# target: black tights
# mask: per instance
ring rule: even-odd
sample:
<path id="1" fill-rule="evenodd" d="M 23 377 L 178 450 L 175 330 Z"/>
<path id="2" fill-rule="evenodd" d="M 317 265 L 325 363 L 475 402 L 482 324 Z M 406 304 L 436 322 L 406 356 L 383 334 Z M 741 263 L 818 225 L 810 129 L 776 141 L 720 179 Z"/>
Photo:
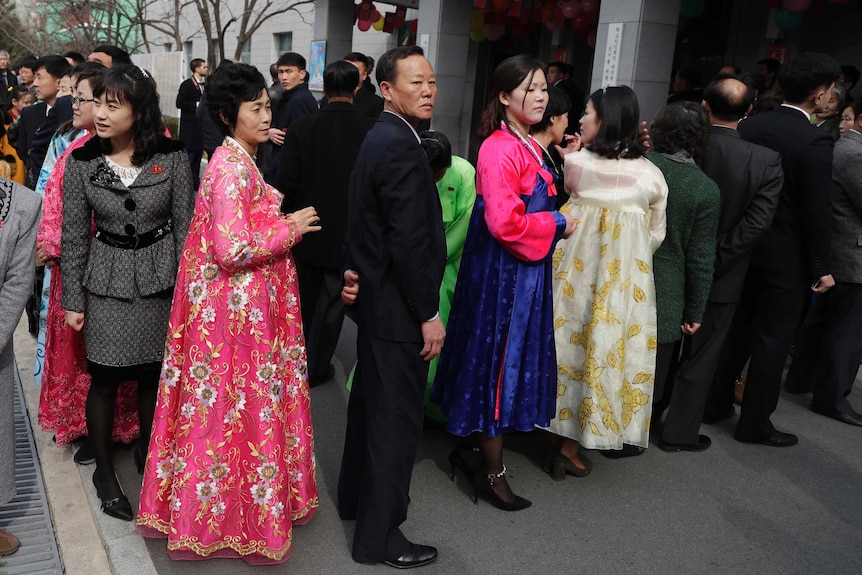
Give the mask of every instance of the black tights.
<path id="1" fill-rule="evenodd" d="M 138 383 L 137 389 L 138 409 L 140 425 L 140 440 L 139 447 L 145 455 L 149 442 L 158 390 L 158 386 L 161 364 L 151 363 L 132 366 L 114 367 L 88 362 L 88 367 L 92 380 L 86 403 L 86 413 L 88 433 L 93 449 L 100 480 L 103 490 L 102 496 L 109 500 L 120 496 L 122 491 L 115 477 L 111 448 L 115 404 L 118 388 L 121 382 L 137 379 Z"/>

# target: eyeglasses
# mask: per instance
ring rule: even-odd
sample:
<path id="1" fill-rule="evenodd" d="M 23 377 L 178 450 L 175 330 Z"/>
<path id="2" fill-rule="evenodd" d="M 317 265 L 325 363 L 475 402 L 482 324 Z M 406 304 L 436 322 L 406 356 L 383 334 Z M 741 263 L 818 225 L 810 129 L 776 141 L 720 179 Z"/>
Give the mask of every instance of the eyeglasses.
<path id="1" fill-rule="evenodd" d="M 76 97 L 72 97 L 71 102 L 73 106 L 78 107 L 85 103 L 94 103 L 98 100 L 92 98 L 90 99 Z"/>

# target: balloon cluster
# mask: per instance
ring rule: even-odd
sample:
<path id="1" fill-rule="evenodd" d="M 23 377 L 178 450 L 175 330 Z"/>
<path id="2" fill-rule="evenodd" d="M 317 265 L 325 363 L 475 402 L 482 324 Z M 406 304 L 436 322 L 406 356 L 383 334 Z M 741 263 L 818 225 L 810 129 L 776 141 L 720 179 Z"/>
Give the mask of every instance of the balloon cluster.
<path id="1" fill-rule="evenodd" d="M 600 0 L 474 0 L 474 7 L 470 27 L 470 37 L 475 42 L 499 40 L 508 33 L 520 38 L 529 37 L 537 24 L 542 24 L 551 30 L 560 30 L 568 23 L 579 37 L 584 38 L 590 47 L 595 47 Z"/>
<path id="2" fill-rule="evenodd" d="M 375 5 L 371 2 L 365 0 L 354 6 L 354 17 L 358 30 L 365 32 L 372 28 L 377 31 L 397 32 L 398 28 L 391 27 L 387 31 L 387 18 L 393 21 L 397 21 L 396 13 L 393 13 L 385 15 L 378 11 Z M 402 27 L 408 27 L 412 33 L 416 34 L 418 27 L 418 19 L 403 21 Z"/>

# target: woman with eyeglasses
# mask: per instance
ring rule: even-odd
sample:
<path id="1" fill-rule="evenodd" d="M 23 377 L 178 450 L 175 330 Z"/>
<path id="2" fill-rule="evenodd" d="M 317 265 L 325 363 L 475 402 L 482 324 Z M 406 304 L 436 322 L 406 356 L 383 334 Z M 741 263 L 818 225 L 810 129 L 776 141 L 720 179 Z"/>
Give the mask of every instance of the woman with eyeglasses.
<path id="1" fill-rule="evenodd" d="M 141 439 L 134 455 L 140 472 L 149 440 L 178 261 L 191 218 L 194 199 L 190 166 L 183 145 L 165 138 L 155 83 L 149 75 L 134 66 L 111 67 L 93 93 L 95 136 L 69 156 L 63 181 L 62 268 L 63 276 L 62 305 L 66 312 L 66 322 L 76 331 L 83 332 L 91 378 L 86 407 L 87 427 L 96 462 L 93 479 L 104 513 L 130 522 L 133 518 L 131 507 L 116 477 L 110 449 L 118 384 L 136 379 Z M 97 229 L 90 242 L 92 221 Z"/>
<path id="2" fill-rule="evenodd" d="M 95 132 L 93 88 L 98 86 L 107 69 L 99 63 L 87 62 L 78 66 L 72 73 L 76 83 L 73 94 L 73 116 L 69 128 L 61 127 L 52 141 L 45 164 L 53 164 L 45 180 L 44 189 L 43 211 L 37 243 L 39 253 L 50 273 L 50 288 L 47 308 L 44 362 L 38 417 L 43 430 L 53 432 L 57 446 L 64 446 L 87 436 L 85 404 L 90 384 L 86 351 L 82 335 L 66 324 L 64 311 L 61 304 L 62 276 L 60 269 L 63 201 L 62 192 L 66 161 L 70 154 L 91 139 Z M 139 434 L 134 382 L 122 387 L 117 401 L 112 438 L 114 442 L 131 443 Z M 77 464 L 95 463 L 91 445 L 85 439 L 73 458 Z M 57 158 L 56 153 L 63 146 L 68 146 Z M 46 170 L 43 166 L 40 182 Z"/>

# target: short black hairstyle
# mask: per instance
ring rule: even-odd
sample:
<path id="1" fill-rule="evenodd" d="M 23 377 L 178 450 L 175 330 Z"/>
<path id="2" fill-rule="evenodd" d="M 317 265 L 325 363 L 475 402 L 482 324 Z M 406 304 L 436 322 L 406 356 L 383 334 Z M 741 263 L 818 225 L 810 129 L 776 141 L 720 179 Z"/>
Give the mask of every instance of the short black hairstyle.
<path id="1" fill-rule="evenodd" d="M 73 63 L 72 65 L 76 66 L 86 61 L 86 58 L 80 52 L 70 50 L 63 53 L 62 55 L 64 58 L 71 59 Z"/>
<path id="2" fill-rule="evenodd" d="M 850 90 L 854 88 L 858 82 L 860 78 L 860 71 L 856 66 L 846 64 L 841 66 L 841 70 L 845 80 L 846 81 L 851 83 Z"/>
<path id="3" fill-rule="evenodd" d="M 286 52 L 280 56 L 276 63 L 276 67 L 279 68 L 283 66 L 289 66 L 298 68 L 300 70 L 306 70 L 306 59 L 300 54 L 293 52 Z"/>
<path id="4" fill-rule="evenodd" d="M 776 59 L 772 58 L 765 58 L 757 61 L 757 65 L 764 65 L 769 73 L 777 73 L 781 70 L 782 66 L 781 62 Z"/>
<path id="5" fill-rule="evenodd" d="M 831 84 L 836 81 L 841 73 L 840 67 L 835 59 L 825 54 L 807 52 L 799 55 L 788 64 L 783 66 L 779 74 L 778 80 L 786 102 L 793 104 L 803 103 L 812 93 L 819 89 L 828 89 Z"/>
<path id="6" fill-rule="evenodd" d="M 718 78 L 707 85 L 703 93 L 703 100 L 709 105 L 712 115 L 719 120 L 730 122 L 737 121 L 744 117 L 748 112 L 750 107 L 754 103 L 755 93 L 753 87 L 732 76 L 727 75 Z M 740 84 L 745 88 L 741 96 L 733 89 Z"/>
<path id="7" fill-rule="evenodd" d="M 113 45 L 103 44 L 104 45 L 99 45 L 93 48 L 91 53 L 100 52 L 109 55 L 112 59 L 112 66 L 123 65 L 131 65 L 132 63 L 130 56 L 125 50 Z"/>
<path id="8" fill-rule="evenodd" d="M 207 62 L 203 59 L 199 58 L 196 58 L 191 60 L 189 64 L 190 70 L 193 73 L 202 65 L 206 63 Z"/>
<path id="9" fill-rule="evenodd" d="M 332 62 L 325 67 L 323 74 L 323 82 L 324 92 L 328 98 L 339 97 L 352 97 L 359 84 L 360 76 L 358 68 L 349 61 L 343 60 Z"/>
<path id="10" fill-rule="evenodd" d="M 369 66 L 368 61 L 368 57 L 362 53 L 358 52 L 351 52 L 344 56 L 343 60 L 350 62 L 361 62 L 368 70 Z"/>
<path id="11" fill-rule="evenodd" d="M 71 67 L 68 62 L 63 56 L 57 55 L 47 55 L 35 61 L 32 68 L 33 72 L 37 72 L 39 69 L 44 68 L 48 74 L 57 79 L 62 78 L 70 73 Z"/>
<path id="12" fill-rule="evenodd" d="M 632 159 L 642 157 L 646 152 L 646 146 L 641 142 L 639 133 L 640 115 L 638 100 L 633 90 L 627 86 L 617 86 L 598 90 L 591 95 L 589 99 L 592 103 L 600 123 L 599 130 L 594 140 L 589 146 L 590 150 L 605 158 L 614 159 Z"/>
<path id="13" fill-rule="evenodd" d="M 159 143 L 164 137 L 164 126 L 159 106 L 159 97 L 156 84 L 151 75 L 136 66 L 127 64 L 114 64 L 105 73 L 98 85 L 94 87 L 93 96 L 98 99 L 104 97 L 130 106 L 136 119 L 134 126 L 134 137 L 135 150 L 131 157 L 132 164 L 136 166 L 143 165 L 159 147 Z M 102 151 L 108 155 L 111 151 L 111 144 L 109 139 L 98 137 Z"/>
<path id="14" fill-rule="evenodd" d="M 33 56 L 27 56 L 20 61 L 15 67 L 20 70 L 21 67 L 26 67 L 32 71 L 36 71 L 34 69 L 35 62 L 38 60 Z"/>
<path id="15" fill-rule="evenodd" d="M 269 71 L 271 78 L 274 82 L 278 80 L 278 64 L 274 63 L 270 65 Z"/>
<path id="16" fill-rule="evenodd" d="M 703 107 L 695 102 L 673 102 L 658 111 L 650 128 L 650 139 L 652 148 L 655 152 L 669 154 L 684 153 L 696 160 L 700 160 L 706 148 L 710 127 L 707 114 Z"/>
<path id="17" fill-rule="evenodd" d="M 414 46 L 398 46 L 387 51 L 382 55 L 377 63 L 376 78 L 378 85 L 384 82 L 393 82 L 397 74 L 396 67 L 398 61 L 413 56 L 424 56 L 424 52 L 421 47 L 413 45 Z"/>
<path id="18" fill-rule="evenodd" d="M 555 67 L 559 69 L 561 73 L 565 72 L 567 64 L 561 61 L 552 61 L 547 64 L 547 68 L 550 69 L 551 67 Z"/>
<path id="19" fill-rule="evenodd" d="M 427 158 L 432 171 L 435 173 L 435 178 L 438 172 L 447 170 L 452 164 L 452 154 L 451 145 L 444 133 L 438 131 L 426 130 L 419 133 L 420 141 Z"/>
<path id="20" fill-rule="evenodd" d="M 100 80 L 108 69 L 99 62 L 91 62 L 85 61 L 72 68 L 70 75 L 73 77 L 77 77 L 77 82 L 84 80 L 91 80 L 96 79 Z M 95 92 L 96 86 L 96 82 L 91 81 L 91 86 Z"/>
<path id="21" fill-rule="evenodd" d="M 258 69 L 248 64 L 236 63 L 224 60 L 208 78 L 206 90 L 206 106 L 214 124 L 223 136 L 228 136 L 236 123 L 240 106 L 244 102 L 250 102 L 256 100 L 267 87 L 265 79 Z"/>
<path id="22" fill-rule="evenodd" d="M 543 118 L 536 124 L 530 127 L 530 133 L 536 133 L 545 130 L 550 124 L 551 118 L 571 111 L 572 105 L 570 97 L 561 89 L 555 86 L 549 85 L 547 89 L 548 95 L 547 105 L 544 112 Z"/>

